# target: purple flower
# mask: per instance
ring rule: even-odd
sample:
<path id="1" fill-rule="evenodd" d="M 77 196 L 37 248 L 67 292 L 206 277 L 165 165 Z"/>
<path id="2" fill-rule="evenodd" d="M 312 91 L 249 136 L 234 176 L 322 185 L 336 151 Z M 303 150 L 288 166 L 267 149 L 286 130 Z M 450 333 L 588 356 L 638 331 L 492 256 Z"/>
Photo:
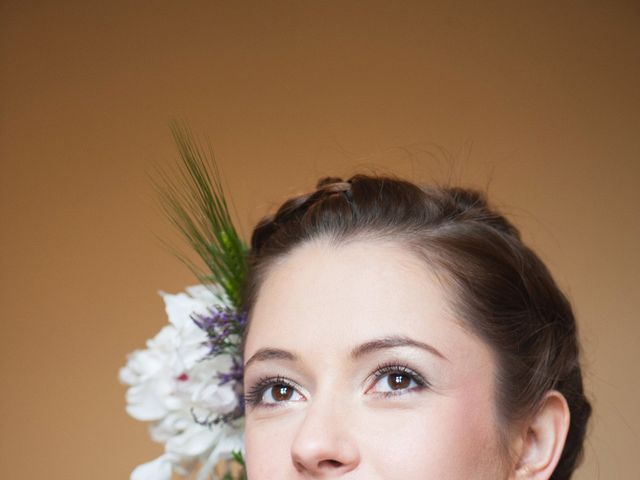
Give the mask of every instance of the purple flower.
<path id="1" fill-rule="evenodd" d="M 237 312 L 230 308 L 226 307 L 217 310 L 209 309 L 209 315 L 193 314 L 191 318 L 199 328 L 206 332 L 208 339 L 207 343 L 210 350 L 208 355 L 213 356 L 225 353 L 236 355 L 241 341 L 243 332 L 246 325 L 247 317 L 246 312 Z"/>
<path id="2" fill-rule="evenodd" d="M 240 346 L 247 321 L 247 312 L 237 312 L 229 307 L 223 308 L 218 306 L 218 310 L 210 309 L 208 314 L 192 314 L 191 318 L 197 326 L 207 334 L 207 339 L 206 343 L 209 348 L 208 356 L 211 357 L 223 354 L 231 355 L 232 363 L 231 369 L 227 372 L 218 372 L 217 376 L 220 385 L 231 383 L 238 400 L 238 406 L 231 412 L 213 419 L 195 420 L 202 424 L 216 424 L 222 422 L 230 422 L 244 415 L 243 375 L 244 371 L 241 359 Z"/>
<path id="3" fill-rule="evenodd" d="M 236 357 L 233 357 L 231 370 L 227 373 L 219 373 L 218 377 L 220 381 L 220 385 L 223 385 L 227 383 L 232 382 L 241 383 L 243 379 L 243 375 L 244 371 L 242 362 Z"/>

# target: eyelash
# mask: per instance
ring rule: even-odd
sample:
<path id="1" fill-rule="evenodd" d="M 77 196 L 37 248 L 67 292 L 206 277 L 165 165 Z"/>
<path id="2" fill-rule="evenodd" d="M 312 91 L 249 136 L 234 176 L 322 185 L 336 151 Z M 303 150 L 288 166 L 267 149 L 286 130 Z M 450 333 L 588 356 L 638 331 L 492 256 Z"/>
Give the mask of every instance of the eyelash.
<path id="1" fill-rule="evenodd" d="M 366 390 L 368 391 L 376 385 L 379 380 L 390 374 L 399 374 L 408 376 L 411 380 L 415 382 L 416 386 L 398 391 L 384 392 L 377 392 L 376 395 L 386 398 L 404 395 L 416 391 L 420 391 L 426 388 L 430 388 L 429 382 L 421 375 L 414 370 L 403 364 L 389 363 L 378 365 L 376 369 L 369 377 L 373 379 L 371 386 Z M 252 407 L 260 406 L 268 408 L 279 407 L 278 403 L 287 403 L 285 402 L 279 402 L 267 404 L 263 402 L 262 398 L 268 389 L 278 385 L 286 386 L 298 391 L 299 389 L 297 385 L 286 378 L 281 376 L 274 377 L 263 377 L 245 393 L 244 398 L 246 404 Z"/>
<path id="2" fill-rule="evenodd" d="M 244 394 L 244 400 L 246 404 L 253 407 L 261 405 L 268 406 L 262 402 L 262 398 L 265 392 L 270 388 L 277 385 L 283 385 L 297 390 L 298 387 L 295 384 L 284 377 L 280 376 L 274 377 L 264 377 L 262 378 Z M 267 407 L 279 406 L 274 404 Z"/>
<path id="3" fill-rule="evenodd" d="M 408 376 L 413 381 L 417 384 L 414 387 L 397 391 L 385 392 L 377 392 L 377 394 L 387 398 L 406 394 L 410 392 L 422 390 L 430 387 L 429 382 L 421 375 L 409 367 L 405 364 L 387 363 L 383 364 L 380 364 L 372 375 L 374 380 L 372 383 L 371 388 L 372 388 L 377 384 L 379 380 L 390 374 L 400 374 Z"/>

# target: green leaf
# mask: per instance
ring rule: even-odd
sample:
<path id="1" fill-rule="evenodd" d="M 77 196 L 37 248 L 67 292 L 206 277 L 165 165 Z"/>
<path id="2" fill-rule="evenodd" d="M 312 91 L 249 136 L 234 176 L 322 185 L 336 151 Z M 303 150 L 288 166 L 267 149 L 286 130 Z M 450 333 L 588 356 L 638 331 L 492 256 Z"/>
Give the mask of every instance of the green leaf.
<path id="1" fill-rule="evenodd" d="M 238 234 L 232 222 L 222 184 L 222 178 L 210 145 L 205 152 L 188 127 L 176 121 L 172 121 L 170 127 L 181 161 L 176 170 L 166 171 L 158 170 L 159 180 L 151 179 L 159 196 L 161 208 L 191 249 L 200 257 L 206 268 L 197 265 L 175 247 L 168 245 L 170 249 L 196 276 L 201 284 L 215 283 L 221 286 L 226 294 L 230 303 L 237 309 L 241 308 L 241 290 L 247 270 L 246 259 L 248 248 Z"/>
<path id="2" fill-rule="evenodd" d="M 240 451 L 235 451 L 231 452 L 233 460 L 240 464 L 240 465 L 244 467 L 245 465 L 245 463 L 242 452 Z"/>

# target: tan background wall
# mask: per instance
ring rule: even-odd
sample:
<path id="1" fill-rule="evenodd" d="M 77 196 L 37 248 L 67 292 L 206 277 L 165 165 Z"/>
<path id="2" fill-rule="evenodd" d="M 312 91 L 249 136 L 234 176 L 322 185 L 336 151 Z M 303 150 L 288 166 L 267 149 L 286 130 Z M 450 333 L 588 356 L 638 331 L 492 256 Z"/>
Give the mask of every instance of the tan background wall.
<path id="1" fill-rule="evenodd" d="M 166 222 L 155 209 L 153 191 L 147 177 L 154 163 L 171 164 L 176 156 L 167 125 L 171 116 L 186 117 L 197 132 L 209 135 L 235 201 L 244 232 L 287 194 L 311 188 L 318 177 L 328 174 L 348 175 L 360 167 L 423 180 L 452 176 L 462 183 L 489 188 L 492 198 L 508 212 L 552 270 L 575 304 L 584 343 L 587 387 L 596 408 L 585 461 L 577 479 L 636 479 L 640 439 L 639 309 L 640 179 L 640 5 L 637 1 L 527 2 L 336 1 L 218 2 L 213 1 L 85 2 L 3 2 L 0 6 L 0 188 L 1 319 L 0 479 L 126 479 L 132 467 L 159 454 L 142 424 L 127 417 L 117 374 L 127 352 L 139 347 L 166 322 L 158 289 L 175 292 L 195 282 L 188 271 L 161 248 L 153 235 L 172 236 Z"/>

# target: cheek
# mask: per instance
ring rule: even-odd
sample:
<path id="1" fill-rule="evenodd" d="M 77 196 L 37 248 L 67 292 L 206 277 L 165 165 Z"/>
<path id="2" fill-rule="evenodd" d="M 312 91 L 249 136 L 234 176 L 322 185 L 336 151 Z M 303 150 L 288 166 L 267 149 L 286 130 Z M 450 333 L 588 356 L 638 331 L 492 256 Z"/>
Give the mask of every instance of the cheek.
<path id="1" fill-rule="evenodd" d="M 285 418 L 262 421 L 258 420 L 247 420 L 245 431 L 245 458 L 249 479 L 254 480 L 270 480 L 278 478 L 286 478 L 285 473 L 291 469 L 291 448 L 295 432 L 295 426 Z"/>
<path id="2" fill-rule="evenodd" d="M 363 457 L 373 464 L 373 470 L 385 479 L 409 479 L 430 478 L 458 480 L 479 479 L 497 479 L 503 476 L 499 469 L 498 458 L 500 451 L 496 427 L 492 417 L 491 402 L 468 391 L 465 395 L 447 396 L 433 396 L 427 399 L 419 409 L 401 410 L 392 410 L 385 412 L 372 412 L 368 419 L 364 419 L 363 427 L 366 432 L 362 437 Z"/>

